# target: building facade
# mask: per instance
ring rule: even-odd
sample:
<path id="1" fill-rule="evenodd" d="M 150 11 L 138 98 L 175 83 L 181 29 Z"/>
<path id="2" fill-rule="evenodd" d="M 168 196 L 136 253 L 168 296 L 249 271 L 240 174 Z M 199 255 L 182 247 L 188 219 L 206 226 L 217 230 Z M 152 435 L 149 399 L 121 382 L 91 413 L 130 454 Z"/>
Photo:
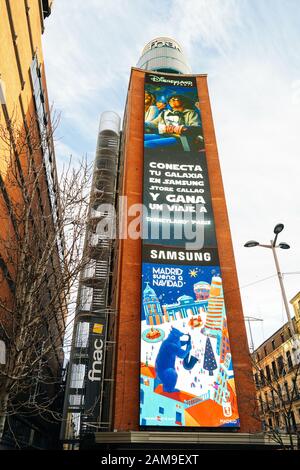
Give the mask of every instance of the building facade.
<path id="1" fill-rule="evenodd" d="M 14 250 L 13 241 L 17 241 L 14 247 L 21 246 L 19 235 L 22 231 L 15 208 L 22 208 L 22 195 L 26 193 L 29 199 L 32 194 L 28 176 L 30 172 L 29 166 L 39 175 L 35 189 L 36 193 L 30 215 L 33 231 L 35 219 L 44 220 L 43 224 L 45 231 L 52 230 L 60 216 L 60 208 L 57 196 L 57 179 L 50 113 L 41 40 L 45 27 L 45 21 L 51 12 L 52 0 L 0 0 L 0 105 L 1 145 L 0 179 L 1 225 L 0 233 L 1 241 L 0 260 L 1 282 L 1 301 L 5 300 L 8 305 L 15 305 L 17 297 L 16 289 L 18 272 L 18 258 L 12 254 Z M 16 439 L 21 447 L 30 447 L 45 448 L 59 446 L 58 424 L 47 424 L 28 411 L 22 414 L 20 407 L 20 413 L 11 414 L 6 423 L 1 444 L 14 447 Z M 33 407 L 39 393 L 53 400 L 53 410 L 57 411 L 61 403 L 53 398 L 60 390 L 64 356 L 62 348 L 66 314 L 64 298 L 54 321 L 49 322 L 50 334 L 55 336 L 56 348 L 54 353 L 48 356 L 48 362 L 41 358 L 40 369 L 53 377 L 53 385 L 45 386 L 41 384 L 38 377 L 33 378 L 22 401 Z M 2 352 L 0 366 L 4 368 L 10 359 L 12 352 L 8 334 L 11 323 L 1 307 L 0 348 Z M 53 255 L 46 263 L 48 268 L 60 273 L 64 246 L 63 236 L 59 233 Z M 56 287 L 48 285 L 40 294 L 42 307 L 51 295 L 51 289 Z M 23 193 L 12 182 L 12 174 L 15 170 L 23 185 Z M 35 348 L 43 348 L 43 344 L 34 344 Z M 5 143 L 4 135 L 10 136 Z M 2 247 L 12 246 L 11 250 Z"/>
<path id="2" fill-rule="evenodd" d="M 159 435 L 159 442 L 167 445 L 176 441 L 188 445 L 205 442 L 218 446 L 227 442 L 248 444 L 254 434 L 258 433 L 258 439 L 252 441 L 254 446 L 266 443 L 260 436 L 261 426 L 253 415 L 255 404 L 255 392 L 232 244 L 207 83 L 207 75 L 190 75 L 190 68 L 178 43 L 170 38 L 156 38 L 144 47 L 137 69 L 132 67 L 117 160 L 118 169 L 115 191 L 114 209 L 117 221 L 117 235 L 112 245 L 109 266 L 109 295 L 106 299 L 106 309 L 110 310 L 112 320 L 103 340 L 103 347 L 111 359 L 103 364 L 102 382 L 94 389 L 97 412 L 88 424 L 82 407 L 77 409 L 79 421 L 77 439 L 90 436 L 97 444 L 114 445 L 138 442 L 151 445 Z M 133 214 L 127 209 L 146 202 L 149 191 L 146 182 L 145 155 L 152 155 L 154 164 L 171 165 L 172 153 L 163 160 L 159 160 L 169 145 L 174 149 L 174 158 L 185 158 L 185 163 L 190 163 L 190 172 L 179 176 L 175 173 L 169 177 L 190 180 L 183 183 L 187 188 L 201 186 L 198 182 L 192 184 L 190 179 L 201 179 L 201 167 L 191 174 L 192 159 L 201 155 L 203 166 L 207 164 L 206 183 L 211 188 L 207 199 L 212 218 L 207 237 L 213 240 L 207 247 L 207 253 L 200 252 L 196 255 L 173 243 L 173 252 L 162 242 L 159 247 L 127 233 Z M 163 133 L 166 125 L 157 125 L 162 132 L 144 132 L 146 115 L 159 120 L 165 110 L 164 116 L 171 117 L 169 99 L 183 100 L 191 106 L 187 91 L 184 97 L 179 91 L 180 86 L 190 86 L 194 94 L 193 108 L 186 113 L 196 125 L 189 135 L 184 135 L 185 127 L 173 113 L 172 133 L 163 140 L 159 134 Z M 171 374 L 182 382 L 179 390 L 162 379 L 157 366 L 158 349 L 171 331 L 177 329 L 179 324 L 184 328 L 186 340 L 176 364 L 177 370 Z M 88 376 L 95 376 L 89 358 L 96 357 L 90 325 L 87 334 L 86 364 L 82 371 L 81 395 L 88 396 L 92 387 Z M 163 257 L 164 261 L 150 266 L 145 260 L 150 255 Z M 184 378 L 194 369 L 201 379 L 193 375 L 186 391 Z M 158 89 L 155 104 L 148 89 Z M 204 264 L 213 258 L 217 267 L 208 268 Z M 111 387 L 106 395 L 102 393 L 102 386 L 109 383 Z M 189 355 L 186 349 L 197 349 L 200 338 L 203 344 L 195 351 Z M 170 210 L 181 211 L 183 206 L 173 205 Z M 222 432 L 225 426 L 234 430 L 232 434 Z M 162 82 L 171 96 L 162 93 Z M 219 433 L 209 433 L 210 429 L 219 427 Z M 172 286 L 172 296 L 163 286 Z M 152 80 L 153 86 L 146 89 L 146 84 Z M 71 432 L 64 441 L 72 440 Z M 201 112 L 201 133 L 198 124 Z M 189 197 L 194 201 L 205 200 Z M 193 191 L 186 189 L 180 193 Z"/>
<path id="3" fill-rule="evenodd" d="M 118 264 L 115 299 L 119 325 L 116 343 L 117 352 L 114 403 L 112 422 L 113 429 L 130 432 L 139 430 L 139 402 L 138 381 L 140 337 L 139 323 L 134 321 L 139 310 L 142 248 L 140 241 L 128 239 L 118 241 Z M 234 364 L 237 392 L 237 401 L 239 401 L 239 393 L 247 394 L 253 398 L 254 388 L 248 372 L 251 371 L 242 312 L 225 200 L 215 138 L 207 86 L 207 76 L 197 75 L 196 80 L 200 106 L 212 201 L 223 281 L 223 287 L 226 294 L 227 323 L 231 344 L 231 351 Z M 151 71 L 151 56 L 143 67 L 147 70 L 132 69 L 128 92 L 124 122 L 122 152 L 120 156 L 121 162 L 120 194 L 127 196 L 129 205 L 141 202 L 143 194 L 143 130 L 144 112 L 143 104 L 145 81 L 154 70 L 160 71 L 156 75 L 156 84 L 164 77 L 163 73 L 179 72 L 181 80 L 188 81 L 190 75 L 184 75 L 181 67 L 176 68 L 176 61 L 174 61 L 174 50 L 181 53 L 181 60 L 186 63 L 182 50 L 178 51 L 176 42 L 170 46 L 168 38 L 158 38 L 147 45 L 143 52 L 156 58 L 160 57 L 159 67 L 156 62 Z M 174 305 L 161 306 L 166 311 L 179 316 L 179 310 L 187 311 L 190 303 L 190 311 L 197 306 L 206 318 L 204 326 L 215 338 L 210 339 L 216 341 L 220 332 L 219 349 L 221 342 L 222 325 L 220 301 L 224 301 L 220 285 L 221 279 L 217 276 L 209 282 L 215 287 L 211 291 L 211 299 L 195 300 L 189 295 L 178 300 L 177 312 L 174 311 Z M 241 397 L 239 406 L 241 431 L 259 431 L 259 426 L 251 417 L 251 405 L 250 400 L 246 403 Z M 167 80 L 175 80 L 179 76 L 169 74 Z M 170 57 L 165 49 L 169 47 Z M 164 67 L 161 58 L 165 56 Z M 192 268 L 191 275 L 195 275 Z"/>
<path id="4" fill-rule="evenodd" d="M 252 356 L 253 360 L 253 372 L 256 386 L 257 404 L 257 408 L 256 417 L 262 421 L 264 430 L 279 437 L 285 434 L 299 434 L 300 428 L 300 368 L 296 361 L 293 349 L 293 336 L 288 323 L 286 323 L 253 352 Z M 299 337 L 300 329 L 300 293 L 299 293 L 290 301 L 294 310 L 294 318 L 292 319 L 295 331 L 295 335 Z"/>

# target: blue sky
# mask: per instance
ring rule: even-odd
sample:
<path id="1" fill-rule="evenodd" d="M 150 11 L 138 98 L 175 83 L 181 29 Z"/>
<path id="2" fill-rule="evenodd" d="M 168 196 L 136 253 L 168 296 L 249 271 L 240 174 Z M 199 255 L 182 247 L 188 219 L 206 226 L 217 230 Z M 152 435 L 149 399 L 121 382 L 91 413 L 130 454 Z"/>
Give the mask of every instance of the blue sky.
<path id="1" fill-rule="evenodd" d="M 105 110 L 113 110 L 122 115 L 124 107 L 131 65 L 135 66 L 145 44 L 157 36 L 171 36 L 181 44 L 194 73 L 208 73 L 208 81 L 235 255 L 245 315 L 264 318 L 264 322 L 252 323 L 252 332 L 257 346 L 285 322 L 285 315 L 271 250 L 259 248 L 246 249 L 242 246 L 248 239 L 256 239 L 262 243 L 270 242 L 274 225 L 279 222 L 286 224 L 279 241 L 285 241 L 291 245 L 291 250 L 277 252 L 283 273 L 300 273 L 299 171 L 300 167 L 299 125 L 300 121 L 300 2 L 295 0 L 155 0 L 151 2 L 144 0 L 111 1 L 97 0 L 55 0 L 51 17 L 46 19 L 43 43 L 49 97 L 55 108 L 61 112 L 61 122 L 57 132 L 56 155 L 60 165 L 70 154 L 94 156 L 100 113 Z M 292 298 L 300 289 L 300 274 L 286 274 L 284 278 L 288 299 Z"/>

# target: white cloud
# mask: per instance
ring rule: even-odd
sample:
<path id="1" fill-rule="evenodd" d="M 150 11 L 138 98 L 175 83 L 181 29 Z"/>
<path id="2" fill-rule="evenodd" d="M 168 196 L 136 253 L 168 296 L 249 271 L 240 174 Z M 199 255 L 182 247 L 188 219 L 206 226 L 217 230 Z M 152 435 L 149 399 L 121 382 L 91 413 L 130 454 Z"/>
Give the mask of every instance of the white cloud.
<path id="1" fill-rule="evenodd" d="M 209 48 L 213 49 L 220 54 L 226 54 L 233 44 L 233 39 L 232 30 L 240 24 L 240 12 L 239 3 L 235 0 L 220 1 L 220 0 L 187 0 L 183 2 L 180 0 L 173 0 L 169 23 L 174 26 L 174 31 L 179 42 L 183 42 L 186 53 L 193 57 L 195 51 L 193 47 L 200 44 L 202 49 Z"/>

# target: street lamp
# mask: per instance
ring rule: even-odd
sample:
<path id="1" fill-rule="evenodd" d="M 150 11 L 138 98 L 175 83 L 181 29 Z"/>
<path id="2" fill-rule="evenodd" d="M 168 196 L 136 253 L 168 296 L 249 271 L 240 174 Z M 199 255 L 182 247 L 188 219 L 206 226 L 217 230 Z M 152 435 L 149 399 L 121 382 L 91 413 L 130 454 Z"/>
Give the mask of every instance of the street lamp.
<path id="1" fill-rule="evenodd" d="M 284 228 L 284 224 L 280 223 L 274 227 L 274 232 L 275 236 L 274 240 L 270 240 L 270 245 L 261 244 L 257 241 L 251 240 L 244 244 L 244 247 L 255 247 L 257 246 L 271 249 L 273 254 L 274 259 L 281 290 L 283 300 L 290 330 L 293 341 L 293 348 L 296 354 L 300 352 L 299 346 L 294 327 L 290 314 L 289 307 L 285 290 L 283 282 L 283 277 L 281 273 L 277 256 L 276 251 L 277 248 L 285 249 L 289 249 L 290 247 L 286 242 L 282 242 L 276 245 L 278 235 L 281 233 Z M 300 357 L 298 356 L 296 357 L 297 363 L 300 361 Z"/>
<path id="2" fill-rule="evenodd" d="M 248 321 L 248 325 L 250 337 L 250 344 L 249 348 L 251 353 L 255 352 L 254 351 L 254 343 L 252 333 L 251 326 L 250 322 L 253 321 L 263 321 L 263 319 L 259 318 L 257 318 L 249 316 L 245 316 L 244 319 Z"/>

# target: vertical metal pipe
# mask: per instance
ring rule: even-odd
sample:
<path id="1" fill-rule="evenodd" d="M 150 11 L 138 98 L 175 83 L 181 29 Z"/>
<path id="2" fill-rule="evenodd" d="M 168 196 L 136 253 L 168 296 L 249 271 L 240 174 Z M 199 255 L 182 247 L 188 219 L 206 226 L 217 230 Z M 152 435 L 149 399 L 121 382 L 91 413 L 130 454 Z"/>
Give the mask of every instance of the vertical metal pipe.
<path id="1" fill-rule="evenodd" d="M 293 323 L 290 315 L 288 302 L 284 287 L 282 274 L 280 270 L 279 264 L 276 252 L 276 248 L 273 243 L 273 240 L 271 240 L 271 246 L 274 259 L 276 267 L 278 277 L 282 294 L 282 296 L 284 303 L 289 325 L 292 336 L 294 336 L 295 335 L 295 331 Z"/>

